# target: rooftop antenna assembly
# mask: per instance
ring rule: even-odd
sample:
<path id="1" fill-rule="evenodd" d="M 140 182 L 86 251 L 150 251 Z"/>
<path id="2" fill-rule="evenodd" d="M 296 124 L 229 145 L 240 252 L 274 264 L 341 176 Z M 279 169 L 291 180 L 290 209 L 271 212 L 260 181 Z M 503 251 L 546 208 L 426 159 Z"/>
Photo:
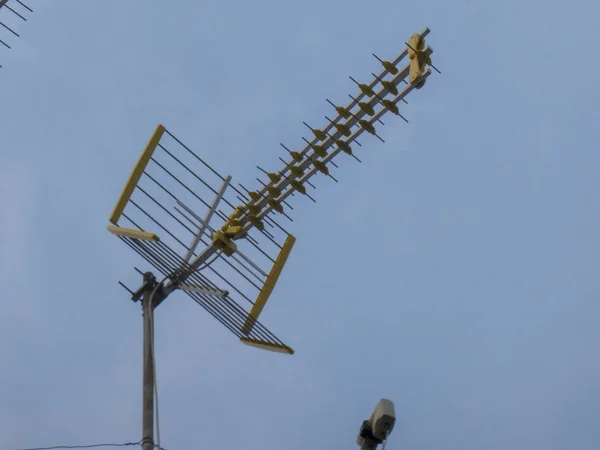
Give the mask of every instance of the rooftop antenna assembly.
<path id="1" fill-rule="evenodd" d="M 259 168 L 265 177 L 254 191 L 236 187 L 231 176 L 222 175 L 162 125 L 158 125 L 138 160 L 110 217 L 108 230 L 144 259 L 160 276 L 134 269 L 143 276 L 143 283 L 135 292 L 119 282 L 131 295 L 133 301 L 141 301 L 143 313 L 143 450 L 154 448 L 154 414 L 155 382 L 153 316 L 155 309 L 174 291 L 183 291 L 246 345 L 291 355 L 295 352 L 258 321 L 259 317 L 279 278 L 296 240 L 279 222 L 279 215 L 290 219 L 290 196 L 313 198 L 311 179 L 320 173 L 334 180 L 331 167 L 336 167 L 334 158 L 354 157 L 358 162 L 353 145 L 365 131 L 383 141 L 376 129 L 382 125 L 381 117 L 389 111 L 406 121 L 398 106 L 412 90 L 422 88 L 430 74 L 432 49 L 424 41 L 430 31 L 427 27 L 423 32 L 414 34 L 398 57 L 387 62 L 374 55 L 384 68 L 368 85 L 354 80 L 359 89 L 344 107 L 328 100 L 336 114 L 327 118 L 323 128 L 314 128 L 305 122 L 312 134 L 297 152 L 281 144 L 289 157 L 276 173 Z M 400 65 L 408 55 L 408 64 Z"/>
<path id="2" fill-rule="evenodd" d="M 10 39 L 21 37 L 15 30 L 20 22 L 27 21 L 26 15 L 34 11 L 22 1 L 18 0 L 11 1 L 7 0 L 0 0 L 0 48 L 11 50 Z M 0 68 L 4 67 L 0 63 Z"/>

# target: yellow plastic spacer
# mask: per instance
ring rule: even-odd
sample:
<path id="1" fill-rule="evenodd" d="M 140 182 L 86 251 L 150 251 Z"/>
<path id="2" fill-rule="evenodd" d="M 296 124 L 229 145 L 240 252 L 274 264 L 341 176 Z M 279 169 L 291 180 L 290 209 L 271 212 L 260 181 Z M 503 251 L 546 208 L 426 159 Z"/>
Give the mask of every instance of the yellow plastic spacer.
<path id="1" fill-rule="evenodd" d="M 280 344 L 276 344 L 264 341 L 245 337 L 241 337 L 240 341 L 246 345 L 265 350 L 275 352 L 287 354 L 292 355 L 294 354 L 294 350 L 288 346 Z"/>
<path id="2" fill-rule="evenodd" d="M 109 220 L 113 225 L 117 225 L 119 219 L 124 211 L 127 204 L 136 187 L 160 140 L 165 131 L 165 127 L 159 123 L 153 134 L 139 158 L 134 168 L 110 217 Z"/>
<path id="3" fill-rule="evenodd" d="M 127 228 L 114 226 L 108 226 L 107 229 L 110 232 L 118 236 L 127 237 L 133 239 L 147 240 L 158 241 L 160 240 L 158 236 L 152 233 L 142 231 L 134 229 Z"/>

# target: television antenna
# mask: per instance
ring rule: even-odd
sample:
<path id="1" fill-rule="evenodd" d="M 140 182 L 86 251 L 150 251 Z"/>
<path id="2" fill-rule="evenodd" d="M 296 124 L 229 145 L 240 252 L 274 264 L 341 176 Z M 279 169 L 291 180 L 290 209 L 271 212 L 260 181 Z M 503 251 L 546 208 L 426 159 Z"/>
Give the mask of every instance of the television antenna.
<path id="1" fill-rule="evenodd" d="M 143 283 L 135 292 L 119 282 L 131 295 L 134 301 L 141 301 L 144 316 L 143 439 L 143 450 L 151 450 L 154 445 L 154 418 L 155 382 L 153 316 L 155 308 L 176 290 L 183 291 L 246 345 L 291 355 L 295 352 L 257 320 L 275 286 L 296 240 L 278 223 L 279 215 L 291 220 L 290 196 L 301 195 L 313 200 L 311 179 L 321 173 L 335 180 L 329 168 L 336 167 L 334 159 L 343 153 L 360 161 L 355 154 L 356 146 L 362 146 L 357 139 L 366 132 L 384 141 L 376 132 L 387 111 L 404 119 L 398 106 L 413 90 L 422 88 L 431 73 L 429 67 L 439 72 L 431 62 L 432 49 L 424 41 L 431 30 L 427 28 L 409 39 L 404 50 L 392 61 L 385 61 L 374 55 L 384 68 L 368 85 L 350 77 L 359 89 L 343 107 L 327 100 L 335 109 L 335 116 L 327 117 L 324 128 L 316 128 L 304 122 L 312 135 L 297 152 L 281 144 L 289 155 L 278 172 L 270 172 L 258 167 L 266 177 L 253 192 L 232 182 L 232 177 L 220 174 L 163 125 L 158 125 L 136 164 L 110 217 L 109 230 L 150 264 L 162 277 L 160 282 L 153 273 L 136 269 L 143 277 Z M 410 61 L 401 66 L 407 56 Z"/>

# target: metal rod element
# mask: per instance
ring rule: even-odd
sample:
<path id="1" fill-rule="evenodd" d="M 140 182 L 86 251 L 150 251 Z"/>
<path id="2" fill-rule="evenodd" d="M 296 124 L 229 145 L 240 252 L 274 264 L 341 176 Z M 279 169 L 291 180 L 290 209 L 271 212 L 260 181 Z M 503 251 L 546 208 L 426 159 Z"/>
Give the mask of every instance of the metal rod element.
<path id="1" fill-rule="evenodd" d="M 123 283 L 120 281 L 118 281 L 119 285 L 120 285 L 125 289 L 133 296 L 134 294 L 134 292 L 130 289 Z"/>
<path id="2" fill-rule="evenodd" d="M 286 201 L 284 201 L 283 204 L 291 210 L 295 209 Z M 257 177 L 256 180 L 262 185 L 266 188 L 268 186 L 264 182 Z M 291 220 L 291 218 L 284 213 L 282 214 L 287 217 Z M 267 172 L 257 166 L 260 170 L 263 170 L 266 174 Z"/>
<path id="3" fill-rule="evenodd" d="M 361 124 L 360 123 L 360 119 L 355 115 L 351 113 L 350 112 L 351 116 L 355 119 L 355 124 L 360 127 L 363 125 Z M 327 116 L 324 117 L 329 121 L 329 122 L 333 124 L 334 122 Z M 375 133 L 374 135 L 380 139 L 381 141 L 385 143 L 385 141 Z M 379 119 L 376 119 L 376 121 L 379 121 L 382 125 L 386 125 Z"/>
<path id="4" fill-rule="evenodd" d="M 264 221 L 270 226 L 272 227 L 274 226 L 278 228 L 284 233 L 288 236 L 290 234 L 273 219 L 274 218 L 268 217 L 264 217 Z M 283 247 L 275 241 L 273 236 L 265 231 L 259 230 L 260 231 L 264 234 L 266 233 L 267 237 L 280 249 Z M 239 182 L 240 187 L 246 191 L 247 193 L 251 192 L 249 190 L 240 183 Z M 241 193 L 239 194 L 243 196 L 244 197 L 248 198 Z M 274 262 L 274 260 L 273 259 L 269 257 L 270 260 Z"/>
<path id="5" fill-rule="evenodd" d="M 19 0 L 15 0 L 24 7 L 31 12 L 33 12 L 33 10 L 25 4 Z"/>
<path id="6" fill-rule="evenodd" d="M 139 186 L 138 185 L 138 190 L 140 191 L 149 198 L 158 206 L 172 218 L 175 220 L 183 227 L 193 235 L 194 235 L 194 231 L 188 227 L 172 213 L 152 196 L 145 191 L 144 189 Z M 187 246 L 185 247 L 189 250 Z"/>
<path id="7" fill-rule="evenodd" d="M 142 436 L 142 450 L 154 450 L 154 386 L 155 380 L 153 366 L 153 344 L 154 338 L 152 331 L 153 307 L 152 302 L 153 284 L 149 284 L 143 294 L 142 304 L 143 310 L 143 403 Z"/>
<path id="8" fill-rule="evenodd" d="M 188 147 L 170 132 L 166 130 L 167 134 L 170 136 L 176 141 L 205 166 L 210 170 L 218 177 L 223 181 L 226 179 L 222 176 L 215 170 L 203 160 L 199 157 Z"/>
<path id="9" fill-rule="evenodd" d="M 209 230 L 209 231 L 214 233 L 214 228 L 208 224 L 205 220 L 201 218 L 182 202 L 178 200 L 177 199 L 177 204 L 183 208 L 188 213 L 201 224 L 204 228 Z"/>
<path id="10" fill-rule="evenodd" d="M 381 58 L 376 55 L 377 54 L 372 53 L 372 54 L 379 62 L 383 64 L 384 62 Z M 408 84 L 408 82 L 404 79 L 401 80 L 406 84 Z M 377 76 L 375 77 L 381 81 L 381 79 Z M 387 68 L 386 71 L 387 73 Z"/>
<path id="11" fill-rule="evenodd" d="M 194 172 L 185 164 L 178 158 L 174 155 L 161 144 L 157 145 L 170 156 L 191 174 L 203 184 L 216 195 L 218 192 L 210 185 L 201 178 Z"/>
<path id="12" fill-rule="evenodd" d="M 184 211 L 180 209 L 176 206 L 174 206 L 174 210 L 177 212 L 192 225 L 197 228 L 198 228 L 202 225 L 195 222 L 187 215 L 186 211 Z"/>
<path id="13" fill-rule="evenodd" d="M 288 236 L 290 234 L 273 219 L 274 218 L 268 217 L 264 217 L 265 223 L 269 224 L 269 225 L 273 224 L 274 226 L 278 228 L 284 233 Z M 239 182 L 240 187 L 246 191 L 246 193 L 247 193 L 251 192 Z M 272 242 L 280 249 L 283 248 L 275 241 Z M 243 197 L 247 198 L 245 195 L 240 192 L 240 193 Z"/>
<path id="14" fill-rule="evenodd" d="M 3 41 L 1 39 L 0 42 L 1 43 L 9 49 L 11 49 L 11 47 Z"/>
<path id="15" fill-rule="evenodd" d="M 312 183 L 311 184 L 309 180 L 305 180 L 307 184 L 313 188 L 313 189 L 317 189 L 316 188 Z M 285 164 L 287 164 L 287 162 L 280 157 L 279 156 L 279 160 L 283 162 Z"/>
<path id="16" fill-rule="evenodd" d="M 232 177 L 228 176 L 223 182 L 221 187 L 203 221 L 201 221 L 202 227 L 198 231 L 194 239 L 190 248 L 183 259 L 188 262 L 193 254 L 203 234 L 211 219 L 214 214 L 216 209 L 222 198 L 230 182 Z M 181 204 L 182 208 L 184 206 Z"/>
<path id="17" fill-rule="evenodd" d="M 310 199 L 315 203 L 316 203 L 316 200 L 311 196 L 307 193 L 302 194 L 306 196 Z M 281 175 L 285 178 L 289 181 L 290 181 L 290 178 L 289 178 L 284 175 Z"/>
<path id="18" fill-rule="evenodd" d="M 269 174 L 266 170 L 257 165 L 256 167 L 261 171 L 267 175 Z M 268 186 L 258 178 L 255 179 L 260 183 L 266 188 Z M 294 209 L 293 207 L 286 202 L 284 202 L 285 205 L 292 210 Z M 283 176 L 284 175 L 280 173 L 279 175 Z"/>
<path id="19" fill-rule="evenodd" d="M 205 294 L 195 293 L 184 291 L 218 320 L 238 337 L 243 320 L 247 315 L 242 308 L 226 296 L 217 300 Z M 221 290 L 213 283 L 196 272 L 189 277 L 197 285 L 210 289 Z M 165 246 L 165 249 L 160 251 L 165 252 L 165 257 L 171 259 L 175 265 L 180 265 L 182 261 L 181 257 L 173 253 L 172 250 Z M 252 304 L 251 300 L 247 300 Z"/>
<path id="20" fill-rule="evenodd" d="M 249 264 L 262 275 L 266 277 L 268 276 L 268 274 L 262 270 L 262 269 L 246 256 L 238 249 L 237 251 L 236 249 L 236 255 L 238 255 L 245 261 Z"/>
<path id="21" fill-rule="evenodd" d="M 383 86 L 383 80 L 378 76 L 373 73 L 372 74 L 373 76 L 382 83 Z M 403 98 L 400 100 L 402 101 L 406 104 L 408 104 L 408 102 Z M 406 84 L 408 84 L 404 79 L 402 80 L 405 81 Z"/>
<path id="22" fill-rule="evenodd" d="M 210 205 L 196 194 L 188 187 L 163 166 L 159 163 L 153 159 L 151 160 L 154 162 L 160 167 L 168 174 L 177 182 L 202 203 L 202 204 L 210 209 Z M 143 173 L 153 181 L 175 200 L 178 198 L 175 196 L 157 181 L 150 175 L 145 172 Z"/>
<path id="23" fill-rule="evenodd" d="M 227 296 L 229 292 L 221 290 L 210 289 L 203 287 L 192 285 L 187 283 L 183 283 L 178 286 L 179 290 L 194 292 L 222 297 Z"/>
<path id="24" fill-rule="evenodd" d="M 27 19 L 17 12 L 7 5 L 5 3 L 4 7 L 6 8 L 22 19 L 22 20 L 27 21 Z"/>
<path id="25" fill-rule="evenodd" d="M 350 76 L 349 77 L 356 85 L 360 87 L 360 83 L 353 78 L 354 77 Z M 383 100 L 374 90 L 373 92 L 374 96 L 381 101 Z M 367 96 L 367 98 L 370 98 L 370 96 Z"/>
<path id="26" fill-rule="evenodd" d="M 188 167 L 170 152 L 163 146 L 161 144 L 157 145 L 168 154 L 192 175 L 209 189 L 213 194 L 217 195 L 218 193 L 214 188 L 207 183 Z M 193 155 L 216 174 L 224 181 L 226 179 L 219 175 L 209 166 L 192 152 L 188 149 Z M 235 210 L 235 206 L 223 197 L 223 201 L 229 206 Z"/>
<path id="27" fill-rule="evenodd" d="M 21 37 L 16 32 L 6 25 L 4 23 L 0 22 L 0 25 L 7 29 L 8 30 L 13 34 L 18 37 Z"/>
<path id="28" fill-rule="evenodd" d="M 349 110 L 347 110 L 347 113 L 353 117 L 358 121 L 358 118 Z M 332 102 L 328 99 L 326 99 L 327 102 L 335 108 L 337 108 L 337 106 Z M 354 97 L 349 94 L 350 98 L 356 102 L 357 104 L 359 103 Z M 379 122 L 382 124 L 380 125 L 385 125 L 383 121 L 380 120 L 382 119 L 378 119 L 378 123 Z M 334 122 L 326 117 L 331 123 L 335 123 Z"/>
<path id="29" fill-rule="evenodd" d="M 439 74 L 441 74 L 441 71 L 436 68 L 433 64 L 429 63 L 428 65 L 429 65 Z M 416 53 L 417 51 L 411 45 L 406 42 L 404 43 L 412 50 Z"/>

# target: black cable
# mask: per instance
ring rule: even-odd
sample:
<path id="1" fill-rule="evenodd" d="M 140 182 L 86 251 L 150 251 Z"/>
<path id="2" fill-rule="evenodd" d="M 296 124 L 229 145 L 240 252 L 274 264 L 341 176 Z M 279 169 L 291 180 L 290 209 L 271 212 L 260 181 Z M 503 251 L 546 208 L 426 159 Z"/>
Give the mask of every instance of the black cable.
<path id="1" fill-rule="evenodd" d="M 137 442 L 129 442 L 121 444 L 98 444 L 78 446 L 61 446 L 43 447 L 23 449 L 16 449 L 19 450 L 44 450 L 67 449 L 81 449 L 86 448 L 109 447 L 120 447 L 141 445 L 141 441 Z M 164 450 L 166 449 L 161 449 Z"/>

